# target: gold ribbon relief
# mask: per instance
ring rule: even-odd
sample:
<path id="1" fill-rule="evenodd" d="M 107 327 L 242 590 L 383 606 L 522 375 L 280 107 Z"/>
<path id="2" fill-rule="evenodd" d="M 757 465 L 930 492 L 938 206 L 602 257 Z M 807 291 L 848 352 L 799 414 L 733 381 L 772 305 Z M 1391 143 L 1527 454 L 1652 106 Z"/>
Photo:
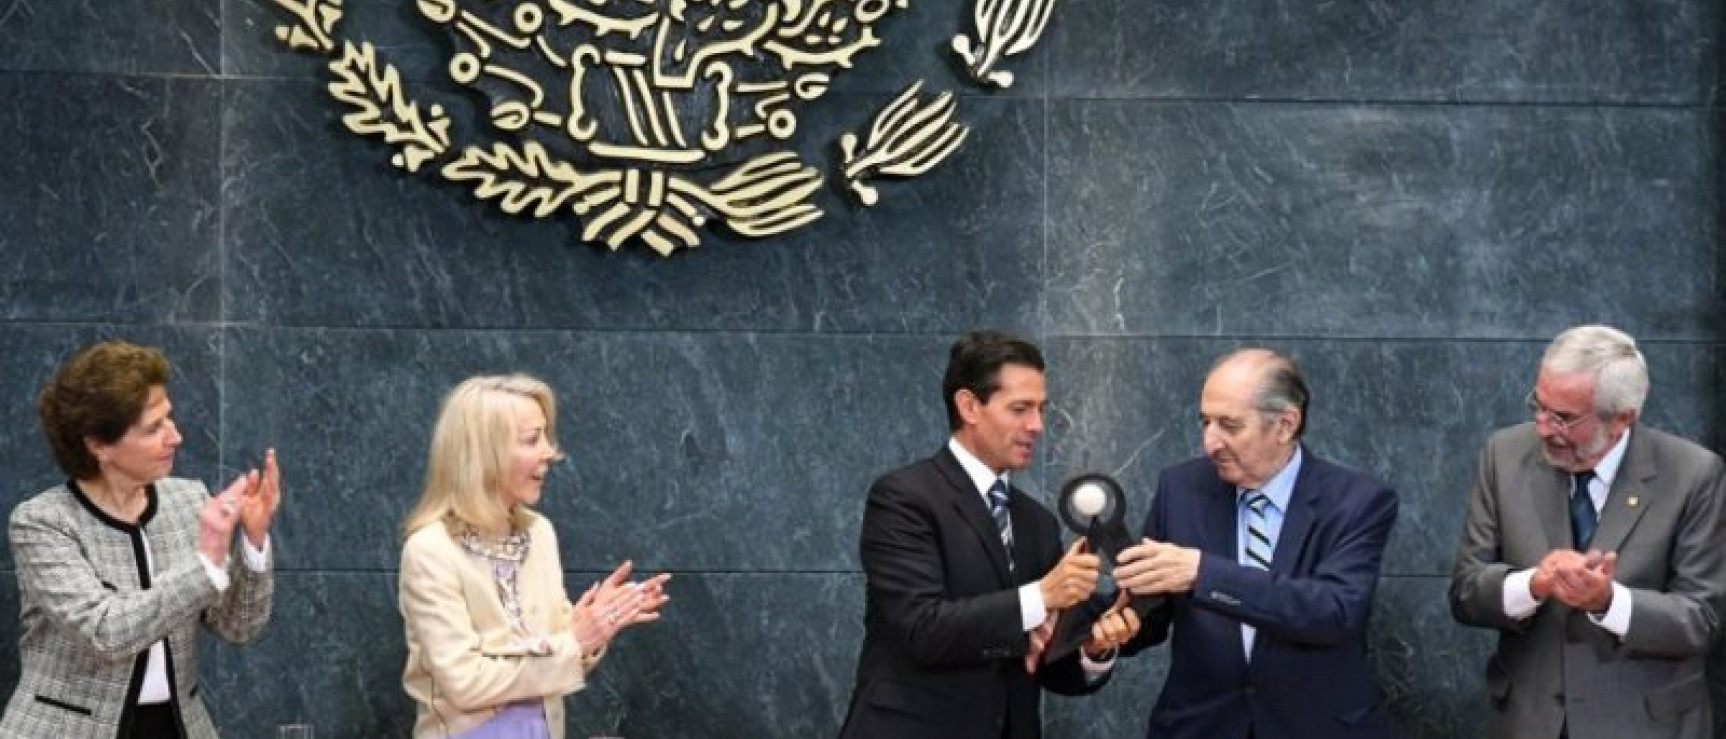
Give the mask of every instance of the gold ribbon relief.
<path id="1" fill-rule="evenodd" d="M 276 39 L 293 49 L 329 56 L 329 94 L 347 107 L 342 120 L 349 130 L 393 146 L 392 165 L 416 174 L 433 162 L 439 175 L 512 214 L 546 218 L 567 213 L 581 220 L 580 239 L 617 249 L 634 238 L 663 256 L 700 244 L 698 229 L 713 220 L 743 237 L 765 237 L 792 231 L 822 217 L 811 199 L 824 180 L 794 152 L 771 147 L 796 135 L 798 107 L 823 96 L 834 73 L 853 66 L 858 55 L 879 45 L 877 22 L 907 7 L 909 0 L 545 0 L 538 2 L 483 0 L 417 0 L 420 15 L 449 32 L 456 48 L 446 64 L 449 78 L 482 98 L 490 142 L 452 144 L 452 119 L 441 104 L 423 104 L 408 94 L 400 73 L 369 41 L 340 39 L 341 0 L 273 0 L 290 18 L 275 29 Z M 917 81 L 875 114 L 866 133 L 841 136 L 841 173 L 851 192 L 866 206 L 879 202 L 872 176 L 919 176 L 949 157 L 968 135 L 951 91 L 921 103 Z M 984 23 L 983 8 L 999 14 L 999 0 L 977 0 L 979 40 L 971 70 L 978 80 L 1002 80 L 993 63 L 1034 43 L 1053 0 L 1041 0 L 1029 27 Z M 984 28 L 1007 28 L 1015 37 L 999 43 Z"/>

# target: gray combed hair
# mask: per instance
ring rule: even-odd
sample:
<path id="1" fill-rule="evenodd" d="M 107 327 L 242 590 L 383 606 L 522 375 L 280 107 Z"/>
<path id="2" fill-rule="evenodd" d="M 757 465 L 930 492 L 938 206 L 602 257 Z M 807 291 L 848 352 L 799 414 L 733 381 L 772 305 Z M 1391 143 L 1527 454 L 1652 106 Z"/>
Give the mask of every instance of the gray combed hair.
<path id="1" fill-rule="evenodd" d="M 1607 417 L 1629 410 L 1640 411 L 1648 393 L 1649 381 L 1645 359 L 1631 336 L 1620 330 L 1604 325 L 1586 325 L 1568 329 L 1557 336 L 1548 347 L 1541 362 L 1542 368 L 1559 373 L 1589 373 L 1595 377 L 1594 408 L 1598 416 Z"/>

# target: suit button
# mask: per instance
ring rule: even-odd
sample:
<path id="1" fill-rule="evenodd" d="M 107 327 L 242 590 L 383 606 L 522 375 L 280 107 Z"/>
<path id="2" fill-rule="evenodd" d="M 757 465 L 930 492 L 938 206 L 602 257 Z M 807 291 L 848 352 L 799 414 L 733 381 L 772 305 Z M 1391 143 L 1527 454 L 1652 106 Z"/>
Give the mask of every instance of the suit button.
<path id="1" fill-rule="evenodd" d="M 1561 692 L 1554 694 L 1555 703 L 1562 705 L 1565 701 L 1565 695 Z"/>
<path id="2" fill-rule="evenodd" d="M 1252 696 L 1256 694 L 1256 686 L 1249 684 L 1243 686 L 1242 690 L 1244 694 L 1248 696 Z"/>

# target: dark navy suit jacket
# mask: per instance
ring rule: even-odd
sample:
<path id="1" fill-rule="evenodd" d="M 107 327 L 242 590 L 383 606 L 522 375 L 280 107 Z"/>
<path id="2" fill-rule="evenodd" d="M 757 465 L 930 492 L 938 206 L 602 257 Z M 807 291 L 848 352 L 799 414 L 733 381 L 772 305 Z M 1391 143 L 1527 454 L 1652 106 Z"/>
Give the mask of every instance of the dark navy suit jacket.
<path id="1" fill-rule="evenodd" d="M 1171 663 L 1162 693 L 1151 714 L 1147 737 L 1230 739 L 1251 735 L 1256 739 L 1333 739 L 1395 736 L 1378 695 L 1366 654 L 1365 634 L 1384 549 L 1399 507 L 1393 491 L 1369 477 L 1304 453 L 1269 571 L 1246 568 L 1237 563 L 1237 495 L 1234 487 L 1219 478 L 1210 459 L 1200 458 L 1163 470 L 1145 527 L 1145 537 L 1202 550 L 1199 572 L 1191 593 L 1171 597 L 1152 612 L 1127 654 L 1171 640 Z M 1244 623 L 1257 628 L 1250 664 L 1245 655 L 1240 627 Z"/>

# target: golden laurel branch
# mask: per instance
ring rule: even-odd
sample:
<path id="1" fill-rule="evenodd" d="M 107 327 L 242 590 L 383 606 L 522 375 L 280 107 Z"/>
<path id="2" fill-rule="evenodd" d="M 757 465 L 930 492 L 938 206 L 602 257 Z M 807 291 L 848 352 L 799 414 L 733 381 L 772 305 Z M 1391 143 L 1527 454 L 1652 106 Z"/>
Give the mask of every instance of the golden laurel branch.
<path id="1" fill-rule="evenodd" d="M 452 182 L 476 182 L 472 192 L 482 200 L 500 199 L 498 206 L 515 216 L 532 207 L 532 217 L 545 218 L 558 212 L 572 199 L 606 182 L 605 177 L 584 175 L 568 162 L 553 159 L 540 142 L 528 140 L 520 152 L 508 143 L 495 142 L 490 153 L 477 146 L 466 147 L 461 158 L 444 166 L 441 175 Z M 508 176 L 516 172 L 527 179 L 513 179 Z"/>
<path id="2" fill-rule="evenodd" d="M 923 83 L 918 80 L 874 116 L 865 146 L 858 148 L 858 135 L 847 133 L 840 138 L 844 174 L 847 183 L 865 206 L 873 206 L 880 198 L 876 188 L 864 182 L 865 178 L 876 173 L 901 177 L 911 177 L 923 174 L 953 153 L 968 135 L 969 129 L 955 120 L 956 102 L 952 92 L 943 92 L 926 105 L 918 105 L 917 96 Z"/>
<path id="3" fill-rule="evenodd" d="M 1013 72 L 994 69 L 1003 58 L 1027 51 L 1038 41 L 1052 13 L 1056 0 L 976 0 L 973 17 L 977 38 L 976 42 L 961 34 L 952 39 L 952 47 L 966 63 L 973 78 L 979 82 L 987 82 L 1003 88 L 1011 86 L 1014 80 Z"/>
<path id="4" fill-rule="evenodd" d="M 387 143 L 401 146 L 390 162 L 398 167 L 414 173 L 427 160 L 441 155 L 448 150 L 450 120 L 440 105 L 432 104 L 423 117 L 419 105 L 405 96 L 399 73 L 392 64 L 378 64 L 374 47 L 369 41 L 357 46 L 350 41 L 344 41 L 343 56 L 330 62 L 328 67 L 337 79 L 328 85 L 328 91 L 335 98 L 355 109 L 343 117 L 344 124 L 354 133 L 369 136 L 381 135 Z"/>
<path id="5" fill-rule="evenodd" d="M 704 225 L 710 212 L 719 215 L 728 227 L 745 236 L 758 237 L 790 231 L 819 218 L 822 211 L 805 201 L 821 184 L 821 176 L 789 153 L 767 154 L 749 161 L 709 186 L 653 169 L 625 169 L 583 173 L 570 163 L 553 158 L 541 144 L 530 140 L 519 150 L 507 143 L 495 142 L 489 152 L 479 147 L 467 147 L 460 158 L 444 167 L 441 174 L 452 182 L 473 182 L 473 195 L 482 200 L 495 200 L 506 212 L 544 218 L 565 209 L 585 218 L 581 240 L 604 243 L 614 251 L 636 236 L 662 256 L 700 244 L 695 228 Z"/>
<path id="6" fill-rule="evenodd" d="M 274 0 L 278 6 L 286 10 L 294 17 L 296 25 L 277 25 L 274 30 L 277 39 L 295 50 L 328 53 L 334 50 L 334 27 L 342 15 L 341 0 L 306 0 L 300 3 L 289 0 Z"/>

